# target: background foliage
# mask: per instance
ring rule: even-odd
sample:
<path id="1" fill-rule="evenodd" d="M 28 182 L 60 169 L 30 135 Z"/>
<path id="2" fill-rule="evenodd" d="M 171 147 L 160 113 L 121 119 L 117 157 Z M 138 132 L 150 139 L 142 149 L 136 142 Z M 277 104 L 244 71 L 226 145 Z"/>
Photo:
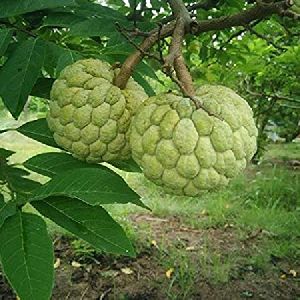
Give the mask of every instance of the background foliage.
<path id="1" fill-rule="evenodd" d="M 101 205 L 116 203 L 132 203 L 145 208 L 138 195 L 127 186 L 123 179 L 109 168 L 101 165 L 87 165 L 72 158 L 69 154 L 61 152 L 52 137 L 45 120 L 42 118 L 20 126 L 17 131 L 40 142 L 55 148 L 51 153 L 38 155 L 26 161 L 24 166 L 12 165 L 8 160 L 14 152 L 1 148 L 0 153 L 0 252 L 2 267 L 9 281 L 21 299 L 49 299 L 53 283 L 53 251 L 44 220 L 37 214 L 23 212 L 22 207 L 29 202 L 37 211 L 100 250 L 133 256 L 135 251 L 120 225 L 107 212 Z M 132 42 L 121 34 L 116 24 L 128 29 L 136 28 L 146 32 L 156 28 L 171 12 L 166 1 L 151 1 L 151 8 L 143 0 L 118 1 L 60 0 L 32 1 L 2 0 L 0 12 L 0 94 L 2 101 L 0 105 L 0 118 L 8 112 L 16 119 L 30 111 L 39 112 L 38 117 L 44 117 L 52 83 L 64 67 L 84 57 L 95 57 L 112 63 L 121 62 L 135 49 L 133 42 L 137 44 L 143 39 L 137 36 Z M 291 20 L 277 17 L 272 17 L 245 28 L 233 28 L 220 31 L 204 33 L 199 36 L 186 36 L 184 54 L 196 84 L 217 83 L 231 87 L 245 97 L 253 108 L 260 134 L 259 156 L 271 131 L 289 142 L 299 134 L 300 103 L 300 49 L 299 42 L 300 24 Z M 178 88 L 160 72 L 161 65 L 150 59 L 144 59 L 135 69 L 133 76 L 149 94 Z M 251 1 L 236 1 L 219 1 L 217 8 L 196 10 L 197 18 L 202 20 L 220 17 L 240 11 L 252 5 Z M 118 168 L 128 171 L 140 171 L 132 161 L 114 163 Z M 45 185 L 28 177 L 31 170 L 47 177 Z M 168 37 L 160 46 L 156 45 L 152 51 L 160 50 L 166 54 L 170 41 Z M 48 274 L 41 282 L 41 274 Z M 188 4 L 194 1 L 184 1 Z"/>

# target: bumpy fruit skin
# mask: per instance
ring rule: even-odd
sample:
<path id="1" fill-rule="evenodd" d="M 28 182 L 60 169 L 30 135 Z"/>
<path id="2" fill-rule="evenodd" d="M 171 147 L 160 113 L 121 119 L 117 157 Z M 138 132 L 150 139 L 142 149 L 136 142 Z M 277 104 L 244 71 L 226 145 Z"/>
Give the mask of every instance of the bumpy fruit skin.
<path id="1" fill-rule="evenodd" d="M 179 195 L 196 196 L 205 191 L 212 190 L 227 184 L 229 180 L 241 172 L 256 151 L 256 140 L 257 134 L 252 111 L 246 101 L 230 89 L 222 86 L 205 85 L 197 90 L 196 94 L 205 109 L 196 109 L 194 104 L 190 99 L 172 94 L 164 94 L 148 98 L 140 107 L 132 122 L 130 141 L 133 158 L 141 167 L 146 177 L 158 185 L 163 186 L 166 192 Z"/>
<path id="2" fill-rule="evenodd" d="M 58 79 L 55 81 L 50 94 L 51 99 L 47 119 L 50 130 L 54 132 L 54 138 L 57 144 L 71 153 L 76 158 L 90 162 L 94 162 L 109 161 L 117 159 L 127 159 L 130 157 L 129 134 L 129 130 L 131 119 L 141 102 L 147 98 L 147 96 L 142 87 L 137 84 L 133 79 L 130 79 L 125 89 L 121 90 L 112 84 L 115 72 L 108 63 L 94 59 L 85 59 L 68 66 L 62 71 Z"/>

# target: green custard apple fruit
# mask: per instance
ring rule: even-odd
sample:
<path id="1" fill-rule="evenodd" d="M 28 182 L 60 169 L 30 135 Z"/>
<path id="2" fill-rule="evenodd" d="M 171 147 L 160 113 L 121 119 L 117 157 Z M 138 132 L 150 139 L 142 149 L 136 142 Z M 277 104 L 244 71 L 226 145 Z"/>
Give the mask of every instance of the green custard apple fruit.
<path id="1" fill-rule="evenodd" d="M 257 132 L 252 111 L 247 102 L 232 90 L 222 86 L 205 85 L 195 92 L 203 108 L 196 108 L 191 99 L 169 93 L 148 98 L 139 108 L 132 121 L 130 140 L 133 158 L 141 167 L 145 176 L 150 180 L 164 188 L 168 193 L 180 195 L 196 196 L 205 191 L 212 190 L 225 185 L 243 170 L 256 151 L 256 142 Z"/>
<path id="2" fill-rule="evenodd" d="M 141 102 L 145 100 L 147 96 L 142 87 L 131 78 L 123 91 L 113 84 L 115 72 L 109 64 L 100 60 L 94 59 L 84 59 L 66 67 L 60 74 L 59 78 L 54 82 L 50 96 L 50 107 L 47 115 L 47 119 L 50 130 L 54 133 L 54 138 L 57 144 L 71 153 L 75 157 L 84 161 L 97 163 L 103 161 L 110 161 L 118 159 L 128 159 L 130 156 L 129 135 L 129 131 L 131 120 Z"/>

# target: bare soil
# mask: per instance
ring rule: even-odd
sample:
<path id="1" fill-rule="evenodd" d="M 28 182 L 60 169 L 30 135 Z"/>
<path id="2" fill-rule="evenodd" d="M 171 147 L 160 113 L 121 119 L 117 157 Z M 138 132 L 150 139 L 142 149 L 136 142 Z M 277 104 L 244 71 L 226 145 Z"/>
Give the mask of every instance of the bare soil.
<path id="1" fill-rule="evenodd" d="M 233 227 L 229 224 L 223 228 L 195 229 L 183 226 L 181 221 L 177 218 L 158 218 L 149 214 L 129 216 L 137 227 L 147 225 L 148 236 L 144 238 L 150 242 L 143 244 L 137 258 L 119 257 L 96 253 L 86 256 L 78 256 L 71 244 L 72 238 L 64 236 L 56 237 L 54 242 L 56 262 L 56 280 L 52 300 L 68 299 L 72 300 L 95 299 L 101 300 L 106 299 L 148 300 L 169 299 L 226 299 L 230 300 L 241 299 L 279 299 L 300 300 L 300 263 L 286 261 L 275 257 L 271 258 L 270 267 L 266 270 L 257 269 L 247 263 L 243 263 L 243 258 L 247 261 L 248 256 L 255 251 L 266 233 L 262 231 L 251 232 L 248 236 L 241 238 Z M 203 272 L 197 261 L 203 250 L 203 245 L 209 240 L 210 251 L 215 251 L 224 256 L 228 255 L 242 257 L 231 270 L 229 280 L 224 283 L 212 283 Z M 177 249 L 191 260 L 195 262 L 196 272 L 192 279 L 192 287 L 184 298 L 180 284 L 176 281 L 172 284 L 173 277 L 176 272 L 176 266 L 173 266 L 175 271 L 168 279 L 166 275 L 167 267 L 163 259 L 168 259 L 168 249 L 173 247 Z M 17 299 L 4 278 L 0 275 L 0 300 L 6 300 Z M 294 270 L 297 274 L 291 274 L 289 270 Z M 172 293 L 170 293 L 170 286 L 172 286 Z"/>

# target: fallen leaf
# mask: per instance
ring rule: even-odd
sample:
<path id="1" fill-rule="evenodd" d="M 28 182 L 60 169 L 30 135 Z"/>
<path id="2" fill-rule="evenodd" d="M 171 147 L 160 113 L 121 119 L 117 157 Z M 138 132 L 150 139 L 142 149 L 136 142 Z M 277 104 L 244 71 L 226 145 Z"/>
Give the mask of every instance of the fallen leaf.
<path id="1" fill-rule="evenodd" d="M 101 272 L 101 276 L 105 278 L 107 278 L 116 277 L 119 273 L 118 271 L 112 270 L 107 270 L 109 271 L 105 271 Z"/>
<path id="2" fill-rule="evenodd" d="M 230 223 L 226 223 L 224 226 L 225 230 L 227 228 L 233 228 L 234 226 L 234 224 Z"/>
<path id="3" fill-rule="evenodd" d="M 170 279 L 172 275 L 174 272 L 174 268 L 171 268 L 167 270 L 165 274 L 168 279 Z"/>
<path id="4" fill-rule="evenodd" d="M 289 269 L 289 275 L 290 273 L 293 277 L 297 277 L 297 272 L 295 270 L 291 269 L 290 271 Z"/>
<path id="5" fill-rule="evenodd" d="M 134 271 L 127 267 L 125 268 L 121 268 L 121 272 L 127 275 L 129 275 L 134 273 Z"/>
<path id="6" fill-rule="evenodd" d="M 56 269 L 60 266 L 61 262 L 60 258 L 57 258 L 54 264 L 54 269 Z"/>
<path id="7" fill-rule="evenodd" d="M 208 214 L 206 210 L 207 209 L 203 209 L 200 213 L 202 215 L 207 215 Z"/>
<path id="8" fill-rule="evenodd" d="M 151 245 L 157 248 L 158 248 L 158 246 L 156 240 L 151 240 Z"/>
<path id="9" fill-rule="evenodd" d="M 249 290 L 245 290 L 241 292 L 241 295 L 246 298 L 252 298 L 254 295 L 255 294 L 251 291 Z"/>
<path id="10" fill-rule="evenodd" d="M 72 261 L 71 265 L 76 268 L 82 267 L 81 266 L 81 264 L 75 261 Z"/>
<path id="11" fill-rule="evenodd" d="M 186 246 L 186 251 L 194 251 L 195 249 L 195 247 L 193 246 L 188 246 L 187 248 Z"/>

